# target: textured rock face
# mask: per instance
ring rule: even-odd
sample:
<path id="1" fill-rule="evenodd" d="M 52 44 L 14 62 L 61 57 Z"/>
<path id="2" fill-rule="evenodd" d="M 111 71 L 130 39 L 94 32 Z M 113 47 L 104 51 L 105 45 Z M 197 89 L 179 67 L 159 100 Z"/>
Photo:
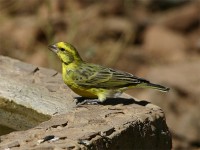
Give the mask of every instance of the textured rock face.
<path id="1" fill-rule="evenodd" d="M 65 113 L 72 109 L 75 105 L 73 98 L 73 94 L 62 82 L 61 75 L 55 71 L 42 68 L 38 68 L 32 65 L 20 62 L 20 61 L 1 56 L 0 59 L 0 124 L 8 127 L 15 130 L 22 130 L 30 128 L 37 125 L 38 123 L 48 119 L 54 114 L 60 114 Z"/>
<path id="2" fill-rule="evenodd" d="M 73 96 L 77 96 L 66 87 L 63 83 L 61 75 L 57 72 L 53 70 L 42 68 L 38 68 L 38 67 L 5 57 L 1 56 L 0 59 L 0 82 L 1 80 L 0 89 L 0 97 L 2 98 L 9 99 L 10 101 L 14 100 L 18 104 L 35 110 L 40 113 L 47 115 L 52 115 L 56 113 L 60 114 L 65 113 L 70 110 L 76 105 L 73 102 Z"/>
<path id="3" fill-rule="evenodd" d="M 0 111 L 9 113 L 12 109 L 13 115 L 17 114 L 21 114 L 8 123 L 8 119 L 3 120 L 0 117 L 0 123 L 4 123 L 7 125 L 12 124 L 11 127 L 16 121 L 18 125 L 22 125 L 26 122 L 28 127 L 28 120 L 32 115 L 32 120 L 47 120 L 48 116 L 52 116 L 52 118 L 33 128 L 25 131 L 14 132 L 0 137 L 0 149 L 10 148 L 11 149 L 94 149 L 171 149 L 171 136 L 166 123 L 163 111 L 158 107 L 145 101 L 136 100 L 125 94 L 122 95 L 123 98 L 114 99 L 110 99 L 103 105 L 85 105 L 80 107 L 76 107 L 74 98 L 75 94 L 68 89 L 62 82 L 61 75 L 54 71 L 42 68 L 38 68 L 6 57 L 1 56 L 0 59 Z M 18 121 L 22 117 L 23 122 Z M 10 104 L 16 105 L 11 108 Z M 24 115 L 27 119 L 23 120 Z M 30 128 L 35 124 L 31 124 Z M 23 128 L 15 128 L 18 129 L 25 129 Z"/>
<path id="4" fill-rule="evenodd" d="M 30 148 L 43 149 L 59 148 L 64 149 L 70 148 L 75 149 L 81 148 L 82 149 L 88 148 L 89 149 L 121 149 L 171 149 L 171 137 L 165 122 L 164 115 L 161 109 L 148 103 L 145 107 L 138 103 L 138 104 L 131 103 L 127 105 L 118 104 L 113 106 L 112 105 L 100 106 L 86 106 L 79 108 L 77 108 L 67 114 L 54 116 L 51 120 L 45 122 L 34 128 L 27 131 L 15 132 L 1 137 L 0 148 L 9 148 L 24 149 L 28 147 Z M 50 140 L 42 143 L 38 142 L 47 136 L 54 136 L 55 141 Z"/>

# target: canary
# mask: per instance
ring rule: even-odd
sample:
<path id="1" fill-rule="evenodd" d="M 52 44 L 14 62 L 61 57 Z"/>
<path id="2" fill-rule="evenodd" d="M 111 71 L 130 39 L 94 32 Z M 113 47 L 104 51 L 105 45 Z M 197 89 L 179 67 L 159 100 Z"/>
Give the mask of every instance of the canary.
<path id="1" fill-rule="evenodd" d="M 102 102 L 109 98 L 117 97 L 126 90 L 132 88 L 150 88 L 159 90 L 165 92 L 169 91 L 169 88 L 165 87 L 161 85 L 152 83 L 145 79 L 136 76 L 129 73 L 109 68 L 100 65 L 84 62 L 74 46 L 68 43 L 64 42 L 59 42 L 52 45 L 49 45 L 49 49 L 56 53 L 60 59 L 62 63 L 62 76 L 64 83 L 68 85 L 69 88 L 79 95 L 85 98 L 96 99 L 100 102 Z"/>

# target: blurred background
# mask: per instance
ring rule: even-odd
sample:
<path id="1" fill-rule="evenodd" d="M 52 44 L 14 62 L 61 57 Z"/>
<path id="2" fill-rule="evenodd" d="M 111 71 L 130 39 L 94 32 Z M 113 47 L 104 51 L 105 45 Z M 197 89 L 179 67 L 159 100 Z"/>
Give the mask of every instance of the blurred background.
<path id="1" fill-rule="evenodd" d="M 60 41 L 67 41 L 75 46 L 84 60 L 132 73 L 136 75 L 150 80 L 153 82 L 162 84 L 171 88 L 170 93 L 162 93 L 152 90 L 142 89 L 134 89 L 127 92 L 135 98 L 149 101 L 161 107 L 165 113 L 167 122 L 173 137 L 173 149 L 200 149 L 200 103 L 199 99 L 200 95 L 200 0 L 66 0 L 42 0 L 17 0 L 0 0 L 0 54 L 14 58 L 42 67 L 49 67 L 61 71 L 61 65 L 57 57 L 46 47 L 50 44 Z"/>

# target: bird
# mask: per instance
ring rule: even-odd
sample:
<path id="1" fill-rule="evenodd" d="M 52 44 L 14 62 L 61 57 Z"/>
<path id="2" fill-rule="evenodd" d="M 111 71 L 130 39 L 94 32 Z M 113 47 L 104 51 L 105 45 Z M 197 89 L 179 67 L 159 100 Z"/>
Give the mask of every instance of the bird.
<path id="1" fill-rule="evenodd" d="M 77 94 L 86 99 L 84 102 L 89 103 L 89 102 L 100 103 L 104 102 L 106 99 L 119 97 L 125 90 L 133 88 L 149 88 L 158 90 L 164 92 L 168 92 L 170 89 L 167 87 L 157 84 L 151 82 L 143 78 L 138 77 L 130 73 L 110 68 L 101 65 L 85 62 L 80 56 L 78 52 L 75 47 L 71 44 L 66 42 L 58 42 L 48 46 L 49 49 L 55 53 L 56 53 L 62 63 L 62 77 L 65 84 L 73 91 Z"/>

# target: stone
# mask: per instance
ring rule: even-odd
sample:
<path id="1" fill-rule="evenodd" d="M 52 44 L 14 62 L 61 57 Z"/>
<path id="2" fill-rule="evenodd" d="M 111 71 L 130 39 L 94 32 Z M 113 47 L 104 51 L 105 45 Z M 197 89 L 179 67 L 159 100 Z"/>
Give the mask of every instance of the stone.
<path id="1" fill-rule="evenodd" d="M 124 93 L 121 98 L 109 99 L 102 105 L 85 105 L 77 107 L 74 99 L 77 95 L 72 92 L 63 82 L 60 74 L 53 70 L 38 67 L 15 60 L 0 55 L 0 107 L 1 111 L 9 113 L 11 104 L 14 105 L 12 109 L 12 114 L 17 116 L 14 118 L 10 118 L 11 126 L 18 127 L 13 125 L 14 124 L 22 125 L 28 120 L 36 120 L 39 125 L 35 124 L 30 124 L 28 131 L 27 128 L 20 128 L 25 131 L 13 132 L 9 134 L 0 136 L 0 149 L 5 149 L 13 145 L 15 149 L 99 149 L 171 149 L 172 146 L 171 135 L 167 126 L 164 113 L 161 108 L 149 103 L 135 99 Z M 0 116 L 0 123 L 8 122 L 10 116 L 5 116 L 4 121 Z M 17 121 L 27 115 L 28 117 L 21 121 Z M 40 118 L 46 116 L 46 121 Z M 18 109 L 20 105 L 22 108 Z"/>

